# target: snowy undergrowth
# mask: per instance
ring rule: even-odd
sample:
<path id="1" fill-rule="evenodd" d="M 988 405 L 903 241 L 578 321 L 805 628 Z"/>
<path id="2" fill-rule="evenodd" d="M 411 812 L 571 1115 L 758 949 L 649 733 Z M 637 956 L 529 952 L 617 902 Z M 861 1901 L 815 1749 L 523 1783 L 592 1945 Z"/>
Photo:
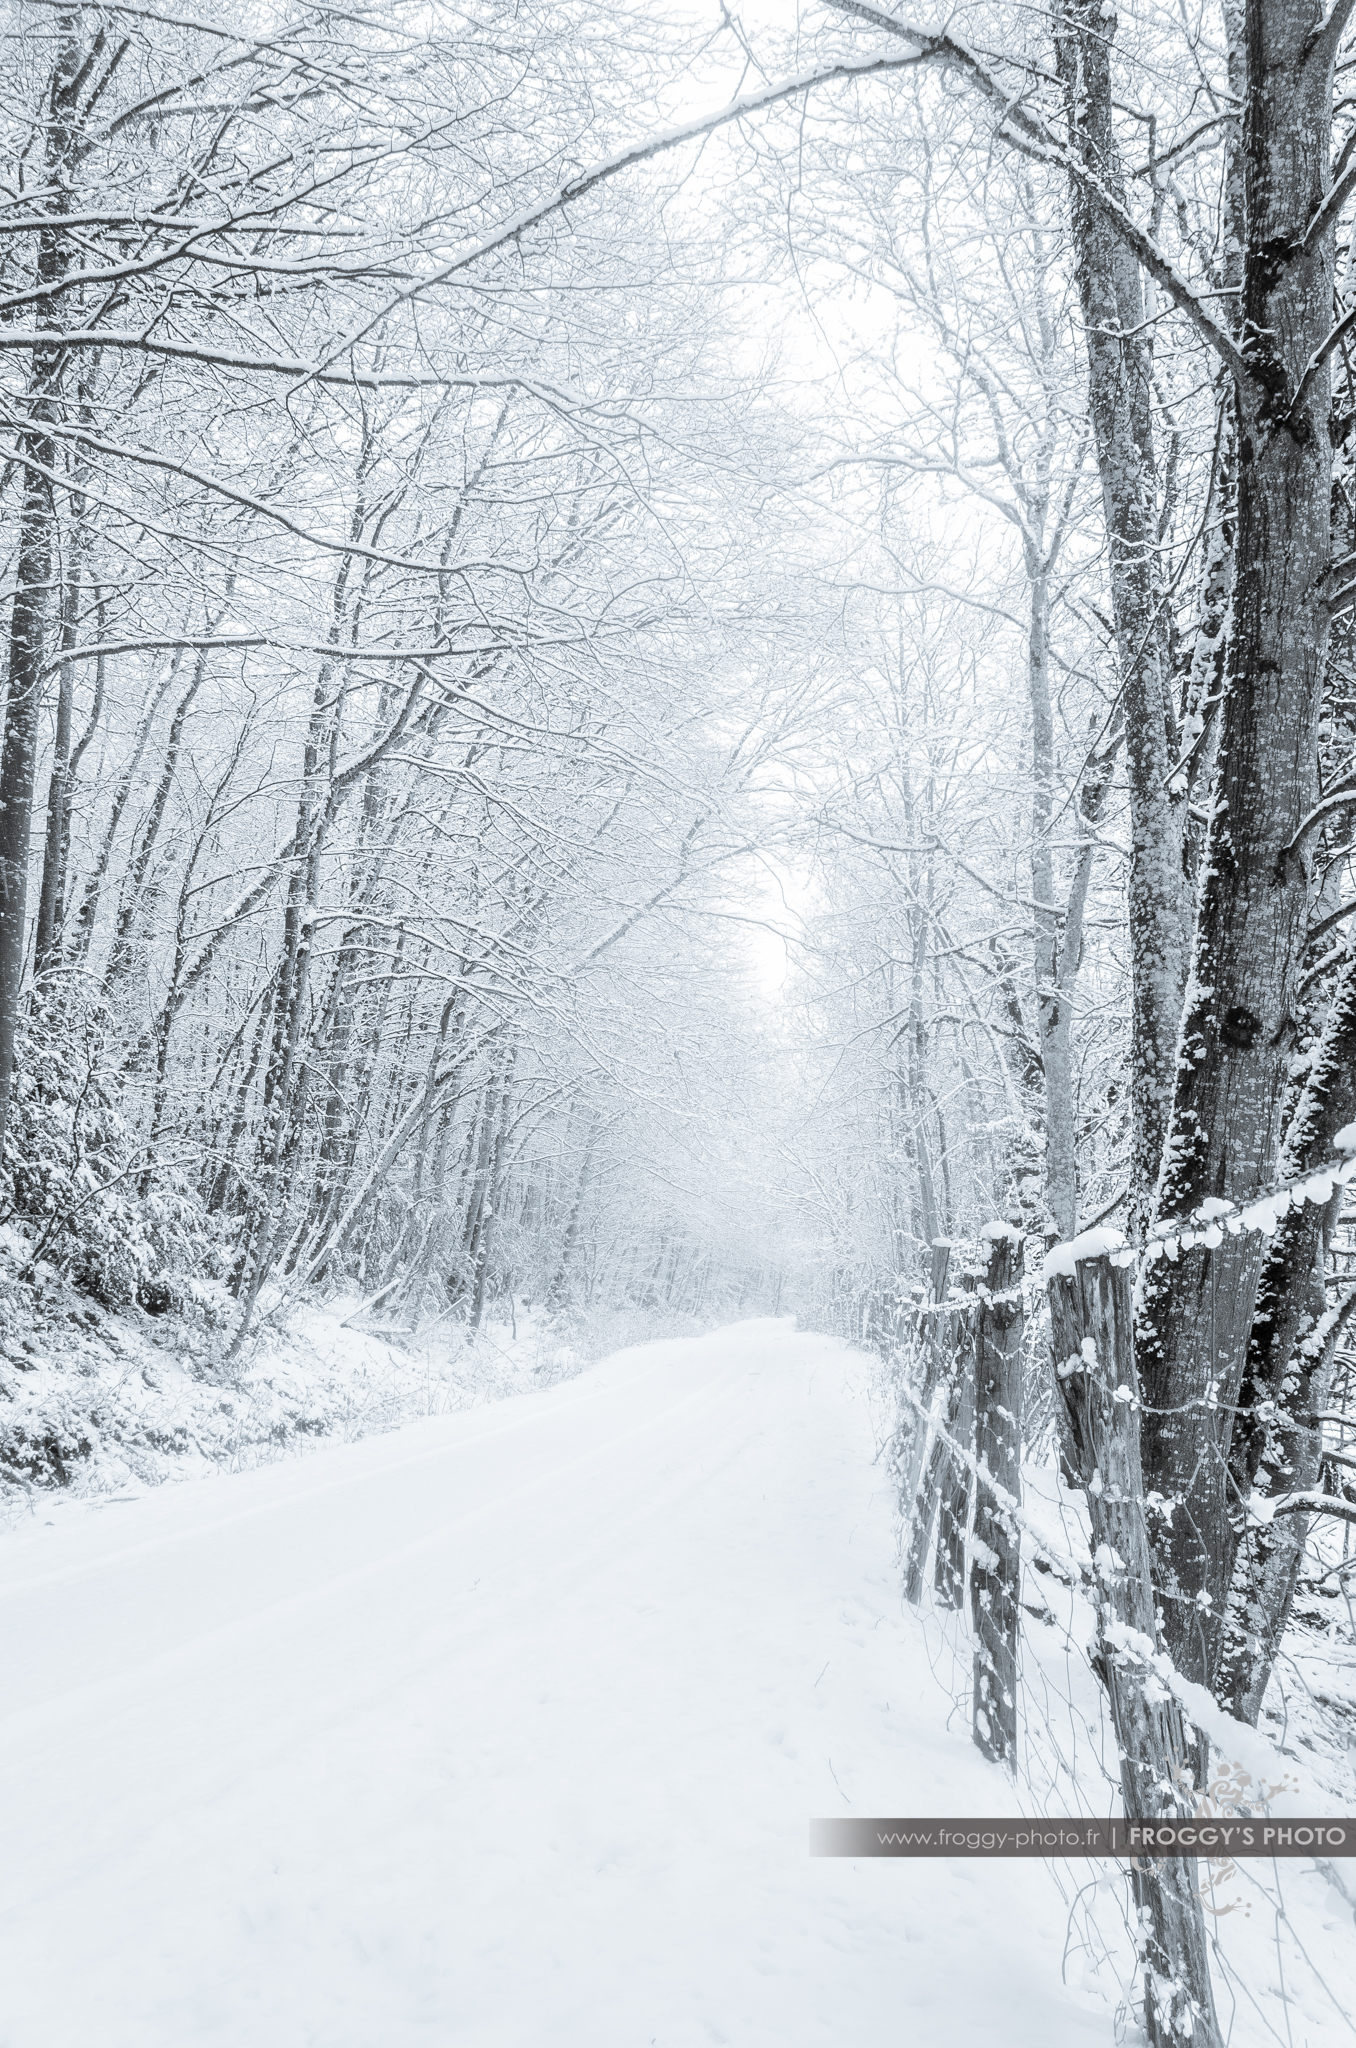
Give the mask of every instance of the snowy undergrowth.
<path id="1" fill-rule="evenodd" d="M 47 1516 L 58 1501 L 131 1494 L 172 1479 L 250 1467 L 302 1452 L 317 1440 L 351 1440 L 556 1383 L 606 1353 L 660 1334 L 689 1335 L 687 1328 L 657 1330 L 655 1316 L 636 1310 L 600 1310 L 563 1320 L 518 1306 L 507 1319 L 490 1318 L 476 1332 L 447 1317 L 414 1331 L 365 1322 L 357 1295 L 297 1305 L 263 1326 L 232 1363 L 226 1357 L 234 1305 L 219 1283 L 203 1280 L 177 1290 L 174 1305 L 158 1315 L 132 1304 L 109 1310 L 51 1268 L 23 1281 L 14 1244 L 0 1243 L 0 1523 L 40 1509 Z"/>

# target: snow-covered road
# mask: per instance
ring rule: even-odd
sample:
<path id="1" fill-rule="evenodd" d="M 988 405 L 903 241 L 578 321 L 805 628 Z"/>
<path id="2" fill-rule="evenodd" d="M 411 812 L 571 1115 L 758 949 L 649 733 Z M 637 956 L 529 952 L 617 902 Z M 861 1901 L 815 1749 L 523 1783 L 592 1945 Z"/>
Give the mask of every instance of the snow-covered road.
<path id="1" fill-rule="evenodd" d="M 901 1614 L 888 1505 L 873 1456 L 862 1361 L 829 1340 L 763 1322 L 622 1354 L 559 1387 L 272 1466 L 30 1522 L 0 1541 L 0 2034 L 2 2048 L 406 2048 L 707 2048 L 908 2048 L 1109 2042 L 1110 2020 L 1060 1987 L 1063 1911 L 1042 1865 L 811 1862 L 805 1844 L 811 1814 L 1016 1811 L 1011 1794 L 947 1717 L 913 1618 Z"/>

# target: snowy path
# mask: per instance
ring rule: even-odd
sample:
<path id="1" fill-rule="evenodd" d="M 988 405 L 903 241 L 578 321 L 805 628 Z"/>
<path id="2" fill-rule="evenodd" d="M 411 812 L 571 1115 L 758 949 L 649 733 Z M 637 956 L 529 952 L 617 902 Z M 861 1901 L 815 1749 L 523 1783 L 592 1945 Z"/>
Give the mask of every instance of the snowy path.
<path id="1" fill-rule="evenodd" d="M 448 2048 L 796 2048 L 1109 2042 L 1110 2022 L 1060 1987 L 1063 1913 L 1041 1865 L 810 1862 L 805 1827 L 810 1814 L 1016 1810 L 946 1714 L 913 1620 L 901 1616 L 887 1505 L 875 1470 L 859 1360 L 829 1341 L 766 1322 L 623 1354 L 561 1387 L 296 1460 L 29 1525 L 0 1541 L 0 2043 L 5 2048 L 399 2048 L 425 2042 Z"/>

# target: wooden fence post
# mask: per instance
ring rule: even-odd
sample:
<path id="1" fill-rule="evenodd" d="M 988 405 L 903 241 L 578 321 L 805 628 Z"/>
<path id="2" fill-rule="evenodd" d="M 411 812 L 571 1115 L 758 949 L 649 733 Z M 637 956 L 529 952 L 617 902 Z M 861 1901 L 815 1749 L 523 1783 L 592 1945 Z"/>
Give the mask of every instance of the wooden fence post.
<path id="1" fill-rule="evenodd" d="M 1017 1657 L 1020 1611 L 1020 1528 L 1002 1500 L 981 1482 L 977 1485 L 971 1557 L 971 1607 L 975 1638 L 973 1677 L 973 1729 L 975 1742 L 986 1758 L 1015 1766 L 1017 1715 Z M 985 1226 L 991 1249 L 978 1318 L 975 1358 L 975 1451 L 977 1464 L 1013 1502 L 1020 1502 L 1020 1464 L 1022 1433 L 1024 1307 L 1021 1296 L 1022 1240 L 1016 1228 L 1003 1224 Z"/>
<path id="2" fill-rule="evenodd" d="M 1077 1261 L 1069 1250 L 1068 1270 L 1049 1273 L 1055 1367 L 1090 1517 L 1097 1604 L 1096 1668 L 1108 1694 L 1120 1757 L 1122 1794 L 1126 1818 L 1156 1820 L 1193 1811 L 1186 1762 L 1192 1751 L 1180 1706 L 1147 1660 L 1161 1650 L 1143 1502 L 1139 1387 L 1133 1350 L 1133 1254 L 1106 1252 Z M 1177 2048 L 1188 2037 L 1195 2048 L 1220 2048 L 1195 1860 L 1152 1857 L 1131 1866 L 1144 1963 L 1146 2028 L 1153 2048 Z"/>
<path id="3" fill-rule="evenodd" d="M 922 1353 L 923 1372 L 911 1411 L 907 1433 L 901 1432 L 903 1438 L 896 1466 L 899 1482 L 899 1502 L 902 1515 L 908 1519 L 914 1508 L 924 1471 L 930 1432 L 929 1414 L 946 1361 L 937 1326 L 938 1319 L 928 1315 L 925 1310 L 915 1315 L 915 1329 Z M 928 1298 L 932 1304 L 944 1298 L 951 1251 L 949 1242 L 941 1241 L 932 1246 Z"/>
<path id="4" fill-rule="evenodd" d="M 916 1444 L 921 1455 L 915 1465 L 914 1494 L 905 1509 L 912 1508 L 912 1525 L 905 1575 L 905 1596 L 915 1606 L 921 1597 L 932 1524 L 938 1498 L 939 1478 L 948 1454 L 940 1436 L 934 1435 L 929 1449 L 926 1443 L 928 1425 L 925 1415 L 918 1414 Z M 943 1430 L 949 1430 L 952 1418 L 955 1365 L 951 1327 L 952 1317 L 933 1313 L 923 1318 L 926 1363 L 921 1401 L 930 1410 L 940 1385 L 943 1389 L 938 1420 Z M 934 1312 L 945 1301 L 951 1250 L 949 1242 L 939 1240 L 932 1245 L 929 1297 Z"/>
<path id="5" fill-rule="evenodd" d="M 933 1586 L 940 1605 L 959 1610 L 965 1605 L 965 1561 L 967 1526 L 972 1490 L 970 1467 L 943 1445 L 945 1456 L 939 1487 L 938 1528 Z M 973 1454 L 975 1435 L 975 1328 L 969 1313 L 959 1313 L 954 1317 L 955 1377 L 947 1432 L 960 1448 Z M 962 1289 L 973 1299 L 978 1277 L 972 1270 L 961 1276 Z"/>

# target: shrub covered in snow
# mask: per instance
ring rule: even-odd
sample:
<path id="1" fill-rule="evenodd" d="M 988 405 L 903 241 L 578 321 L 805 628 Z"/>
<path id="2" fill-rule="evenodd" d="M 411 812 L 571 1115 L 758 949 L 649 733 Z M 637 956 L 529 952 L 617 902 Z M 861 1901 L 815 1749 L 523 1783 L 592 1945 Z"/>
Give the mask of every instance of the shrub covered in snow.
<path id="1" fill-rule="evenodd" d="M 220 1233 L 172 1160 L 149 1159 L 135 1139 L 103 1063 L 102 1018 L 98 1003 L 64 1000 L 60 1009 L 36 1005 L 25 1022 L 0 1174 L 0 1215 L 17 1233 L 10 1246 L 23 1270 L 49 1265 L 104 1307 L 117 1308 L 138 1300 L 153 1311 L 167 1309 L 191 1277 L 214 1276 L 221 1260 Z"/>

